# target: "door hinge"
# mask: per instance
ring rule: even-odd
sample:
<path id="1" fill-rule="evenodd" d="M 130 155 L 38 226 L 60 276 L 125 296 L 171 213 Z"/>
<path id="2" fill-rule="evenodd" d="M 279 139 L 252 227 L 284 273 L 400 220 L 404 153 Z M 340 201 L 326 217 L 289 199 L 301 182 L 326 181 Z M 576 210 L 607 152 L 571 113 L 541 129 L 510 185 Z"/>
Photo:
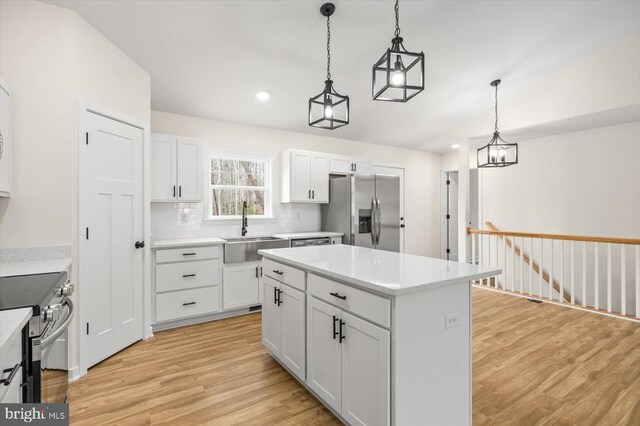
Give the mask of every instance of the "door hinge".
<path id="1" fill-rule="evenodd" d="M 451 252 L 449 248 L 447 248 L 446 251 L 447 254 L 451 254 L 449 253 Z"/>
<path id="2" fill-rule="evenodd" d="M 446 217 L 446 219 L 450 219 L 451 218 L 450 214 L 447 214 Z"/>
<path id="3" fill-rule="evenodd" d="M 86 326 L 86 334 L 89 335 L 89 324 L 87 321 Z"/>
<path id="4" fill-rule="evenodd" d="M 88 241 L 89 237 L 89 229 L 90 228 L 86 227 L 86 238 Z"/>
<path id="5" fill-rule="evenodd" d="M 450 180 L 446 180 L 446 185 L 450 185 L 451 180 L 450 182 Z"/>
<path id="6" fill-rule="evenodd" d="M 89 136 L 87 131 L 85 134 L 85 140 L 87 146 L 89 141 Z"/>

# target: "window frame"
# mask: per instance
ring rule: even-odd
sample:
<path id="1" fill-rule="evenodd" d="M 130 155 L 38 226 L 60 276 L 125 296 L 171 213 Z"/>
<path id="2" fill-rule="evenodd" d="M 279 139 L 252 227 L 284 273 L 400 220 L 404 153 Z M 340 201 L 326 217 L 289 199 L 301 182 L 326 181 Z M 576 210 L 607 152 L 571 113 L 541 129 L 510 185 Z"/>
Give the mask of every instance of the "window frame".
<path id="1" fill-rule="evenodd" d="M 272 199 L 273 201 L 272 193 L 273 189 L 272 184 L 272 158 L 246 155 L 224 154 L 210 153 L 207 158 L 207 170 L 205 187 L 207 192 L 206 197 L 206 205 L 207 211 L 204 220 L 213 221 L 238 220 L 243 217 L 240 215 L 226 215 L 212 216 L 212 189 L 257 190 L 263 190 L 264 194 L 264 215 L 248 215 L 250 219 L 273 219 Z M 260 187 L 233 185 L 217 185 L 211 184 L 211 163 L 213 159 L 240 161 L 264 162 L 264 186 Z"/>

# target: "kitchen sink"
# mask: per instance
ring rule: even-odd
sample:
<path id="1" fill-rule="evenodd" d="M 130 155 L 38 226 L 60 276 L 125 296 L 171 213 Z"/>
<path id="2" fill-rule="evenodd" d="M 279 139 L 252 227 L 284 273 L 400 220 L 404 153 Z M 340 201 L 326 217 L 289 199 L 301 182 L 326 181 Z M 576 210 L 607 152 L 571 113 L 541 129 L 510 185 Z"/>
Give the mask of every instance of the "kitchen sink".
<path id="1" fill-rule="evenodd" d="M 226 242 L 224 245 L 224 264 L 235 263 L 261 260 L 261 256 L 258 254 L 258 250 L 265 249 L 282 248 L 289 247 L 289 240 L 280 238 L 270 237 L 247 237 L 225 238 Z"/>

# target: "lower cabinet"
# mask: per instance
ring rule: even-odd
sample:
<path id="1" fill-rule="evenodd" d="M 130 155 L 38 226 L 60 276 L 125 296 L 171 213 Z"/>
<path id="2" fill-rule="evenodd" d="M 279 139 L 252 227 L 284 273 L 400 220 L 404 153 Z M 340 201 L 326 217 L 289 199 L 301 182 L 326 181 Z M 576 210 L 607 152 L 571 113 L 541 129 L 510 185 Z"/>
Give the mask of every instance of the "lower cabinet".
<path id="1" fill-rule="evenodd" d="M 311 296 L 307 296 L 307 385 L 351 425 L 388 425 L 390 421 L 390 332 L 382 328 Z"/>
<path id="2" fill-rule="evenodd" d="M 223 309 L 226 310 L 256 305 L 260 303 L 260 262 L 253 262 L 230 266 L 224 266 L 223 273 Z"/>
<path id="3" fill-rule="evenodd" d="M 294 374 L 303 381 L 305 380 L 305 301 L 305 293 L 265 276 L 263 279 L 264 297 L 262 308 L 263 343 L 271 352 L 277 358 Z"/>

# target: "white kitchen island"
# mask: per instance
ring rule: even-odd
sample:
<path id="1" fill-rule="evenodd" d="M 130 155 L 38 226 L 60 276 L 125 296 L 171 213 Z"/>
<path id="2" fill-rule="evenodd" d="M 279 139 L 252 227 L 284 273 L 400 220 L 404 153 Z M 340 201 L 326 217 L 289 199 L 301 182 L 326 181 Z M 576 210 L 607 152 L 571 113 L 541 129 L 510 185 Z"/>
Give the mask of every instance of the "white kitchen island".
<path id="1" fill-rule="evenodd" d="M 345 245 L 324 246 L 262 250 L 264 295 L 262 341 L 275 359 L 282 365 L 345 423 L 355 425 L 394 425 L 398 426 L 445 425 L 471 425 L 471 281 L 500 274 L 499 269 Z"/>

